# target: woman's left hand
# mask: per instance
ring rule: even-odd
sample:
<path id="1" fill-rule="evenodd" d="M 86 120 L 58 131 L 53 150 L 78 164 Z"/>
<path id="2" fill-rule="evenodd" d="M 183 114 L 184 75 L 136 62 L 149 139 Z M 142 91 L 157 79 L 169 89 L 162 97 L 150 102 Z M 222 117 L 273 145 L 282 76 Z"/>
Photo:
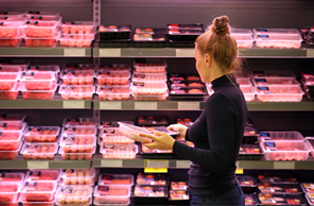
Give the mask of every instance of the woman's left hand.
<path id="1" fill-rule="evenodd" d="M 151 134 L 141 134 L 142 137 L 144 137 L 148 138 L 152 140 L 152 142 L 148 143 L 141 143 L 150 149 L 151 150 L 155 149 L 164 150 L 173 150 L 173 146 L 175 141 L 175 139 L 166 133 L 164 132 L 159 132 L 157 131 Z"/>

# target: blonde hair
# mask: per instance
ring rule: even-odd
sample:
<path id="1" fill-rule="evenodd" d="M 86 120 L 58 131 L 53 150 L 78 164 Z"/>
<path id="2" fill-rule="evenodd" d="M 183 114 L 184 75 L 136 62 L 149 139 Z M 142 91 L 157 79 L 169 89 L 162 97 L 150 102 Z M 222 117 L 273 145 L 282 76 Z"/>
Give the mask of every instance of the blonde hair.
<path id="1" fill-rule="evenodd" d="M 241 61 L 238 57 L 238 52 L 237 45 L 236 41 L 231 34 L 231 29 L 229 25 L 229 20 L 227 16 L 222 16 L 220 17 L 216 17 L 208 28 L 208 31 L 198 36 L 195 42 L 199 51 L 203 54 L 209 54 L 215 61 L 222 70 L 223 74 L 228 74 L 235 70 L 235 69 L 239 69 L 242 65 Z"/>

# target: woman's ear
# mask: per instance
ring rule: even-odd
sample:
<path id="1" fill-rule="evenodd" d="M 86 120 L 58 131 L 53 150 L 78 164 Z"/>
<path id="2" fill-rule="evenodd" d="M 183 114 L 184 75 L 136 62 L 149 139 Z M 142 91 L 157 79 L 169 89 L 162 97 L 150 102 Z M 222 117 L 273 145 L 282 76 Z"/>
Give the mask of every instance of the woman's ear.
<path id="1" fill-rule="evenodd" d="M 210 67 L 211 63 L 211 56 L 209 54 L 205 54 L 205 59 L 206 63 L 205 61 L 207 67 Z"/>

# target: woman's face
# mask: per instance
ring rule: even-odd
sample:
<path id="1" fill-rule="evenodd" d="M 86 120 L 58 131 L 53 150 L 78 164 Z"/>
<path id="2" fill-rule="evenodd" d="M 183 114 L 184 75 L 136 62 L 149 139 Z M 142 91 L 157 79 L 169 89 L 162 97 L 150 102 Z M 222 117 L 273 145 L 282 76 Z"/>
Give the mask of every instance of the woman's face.
<path id="1" fill-rule="evenodd" d="M 209 60 L 205 58 L 207 57 L 201 53 L 197 47 L 197 43 L 195 46 L 194 56 L 195 60 L 195 64 L 196 70 L 197 70 L 202 82 L 207 83 L 205 82 L 209 82 L 209 69 L 206 63 L 206 59 L 207 61 Z"/>

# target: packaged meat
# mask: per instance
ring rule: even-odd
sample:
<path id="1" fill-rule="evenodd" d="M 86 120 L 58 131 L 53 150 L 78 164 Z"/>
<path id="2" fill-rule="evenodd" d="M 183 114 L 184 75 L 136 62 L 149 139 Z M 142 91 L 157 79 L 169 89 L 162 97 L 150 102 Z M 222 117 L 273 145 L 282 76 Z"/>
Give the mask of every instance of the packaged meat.
<path id="1" fill-rule="evenodd" d="M 166 94 L 154 95 L 156 94 L 152 95 L 148 95 L 136 94 L 131 94 L 133 97 L 135 101 L 165 101 L 167 99 L 168 95 L 167 92 Z"/>
<path id="2" fill-rule="evenodd" d="M 255 39 L 251 30 L 250 29 L 238 28 L 232 28 L 231 30 L 231 34 L 235 39 L 237 43 L 237 47 L 240 48 L 252 48 L 254 43 Z"/>
<path id="3" fill-rule="evenodd" d="M 121 134 L 120 135 L 118 134 L 110 134 L 106 133 L 108 134 L 103 134 L 100 136 L 99 136 L 98 140 L 98 144 L 105 143 L 109 144 L 124 143 L 134 143 L 134 140 L 131 139 Z"/>
<path id="4" fill-rule="evenodd" d="M 132 96 L 133 95 L 154 95 L 158 96 L 167 94 L 168 92 L 168 88 L 166 83 L 164 82 L 135 82 L 133 81 L 131 85 Z"/>
<path id="5" fill-rule="evenodd" d="M 299 34 L 301 33 L 297 30 L 299 29 L 293 28 L 253 28 L 252 30 L 254 34 L 277 34 L 290 35 Z"/>
<path id="6" fill-rule="evenodd" d="M 1 91 L 6 90 L 11 90 L 15 88 L 18 82 L 19 78 L 19 73 L 15 72 L 0 72 L 0 89 Z"/>
<path id="7" fill-rule="evenodd" d="M 131 39 L 132 35 L 132 26 L 130 25 L 100 25 L 98 28 L 99 35 L 99 39 L 102 40 L 109 40 L 126 39 Z"/>
<path id="8" fill-rule="evenodd" d="M 93 151 L 92 151 L 89 153 L 67 153 L 62 149 L 64 148 L 60 147 L 58 153 L 59 154 L 60 154 L 63 160 L 92 160 L 92 157 L 96 150 L 96 147 L 94 147 Z"/>
<path id="9" fill-rule="evenodd" d="M 0 150 L 0 160 L 12 160 L 17 159 L 18 156 L 21 148 L 23 144 L 22 142 L 18 142 L 20 143 L 16 143 L 18 144 L 18 148 L 15 150 Z"/>
<path id="10" fill-rule="evenodd" d="M 94 136 L 86 136 L 80 135 L 82 136 L 62 136 L 60 140 L 59 146 L 62 148 L 65 153 L 90 153 L 95 149 L 96 145 L 96 137 Z"/>
<path id="11" fill-rule="evenodd" d="M 254 70 L 253 73 L 253 77 L 255 78 L 272 77 L 286 77 L 290 78 L 292 77 L 296 77 L 296 75 L 293 71 L 281 70 Z"/>
<path id="12" fill-rule="evenodd" d="M 56 143 L 26 143 L 28 142 L 24 143 L 20 153 L 22 154 L 25 160 L 50 160 L 54 159 L 54 155 L 55 155 L 58 149 L 58 144 Z"/>
<path id="13" fill-rule="evenodd" d="M 268 194 L 259 193 L 258 196 L 257 196 L 262 206 L 263 205 L 301 205 L 305 205 L 306 203 L 304 197 L 301 195 L 280 194 L 272 194 L 266 193 Z"/>
<path id="14" fill-rule="evenodd" d="M 123 185 L 97 185 L 94 189 L 94 201 L 95 201 L 100 204 L 106 204 L 110 205 L 110 204 L 114 205 L 127 204 L 130 202 L 131 186 Z"/>
<path id="15" fill-rule="evenodd" d="M 274 34 L 268 33 L 270 34 L 261 34 L 255 35 L 256 41 L 256 46 L 259 48 L 267 48 L 290 49 L 297 49 L 301 47 L 302 37 L 301 38 L 300 34 L 288 34 L 290 35 L 282 34 Z"/>
<path id="16" fill-rule="evenodd" d="M 199 81 L 200 83 L 200 77 L 195 75 L 191 75 L 175 74 L 169 74 L 169 80 L 170 82 L 181 81 L 187 81 L 185 82 L 192 81 Z"/>
<path id="17" fill-rule="evenodd" d="M 26 142 L 57 142 L 59 133 L 60 131 L 60 127 L 58 126 L 28 126 L 24 132 L 24 134 Z"/>
<path id="18" fill-rule="evenodd" d="M 61 85 L 59 89 L 59 94 L 60 94 L 62 99 L 65 100 L 91 100 L 95 90 L 95 86 L 89 85 L 71 85 L 69 86 L 65 85 Z"/>
<path id="19" fill-rule="evenodd" d="M 54 83 L 52 85 L 52 89 L 46 90 L 29 90 L 25 88 L 25 84 L 22 82 L 20 89 L 22 93 L 23 99 L 28 100 L 50 100 L 54 99 L 55 93 L 55 92 L 57 89 L 58 85 Z M 38 88 L 37 85 L 36 87 Z"/>
<path id="20" fill-rule="evenodd" d="M 131 71 L 125 70 L 99 70 L 96 75 L 97 83 L 100 85 L 127 85 L 129 84 L 130 72 Z"/>
<path id="21" fill-rule="evenodd" d="M 62 17 L 61 16 L 53 15 L 40 15 L 36 14 L 32 15 L 33 14 L 28 14 L 27 17 L 28 20 L 35 21 L 55 21 L 60 23 L 62 19 Z"/>
<path id="22" fill-rule="evenodd" d="M 297 140 L 304 140 L 304 138 L 302 134 L 298 131 L 262 131 L 258 134 L 260 134 L 259 139 L 259 141 L 279 140 L 290 140 L 288 141 Z"/>
<path id="23" fill-rule="evenodd" d="M 165 204 L 168 202 L 168 191 L 167 187 L 163 186 L 144 186 L 136 185 L 134 188 L 133 192 L 132 197 L 134 204 L 154 205 Z"/>
<path id="24" fill-rule="evenodd" d="M 16 72 L 20 73 L 22 71 L 26 70 L 28 65 L 29 65 L 29 63 L 21 64 L 17 64 L 22 62 L 3 61 L 0 61 L 0 72 Z"/>
<path id="25" fill-rule="evenodd" d="M 57 80 L 54 72 L 48 72 L 50 71 L 44 72 L 45 71 L 41 72 L 29 71 L 27 72 L 22 72 L 21 77 L 22 87 L 25 87 L 25 89 L 30 90 L 48 90 L 53 89 L 54 84 Z"/>
<path id="26" fill-rule="evenodd" d="M 259 146 L 259 144 L 241 144 L 240 147 L 239 153 L 238 160 L 260 160 L 263 155 L 263 154 Z"/>
<path id="27" fill-rule="evenodd" d="M 21 21 L 1 21 L 0 24 L 0 38 L 8 38 L 19 37 L 21 34 L 21 26 L 23 22 Z"/>
<path id="28" fill-rule="evenodd" d="M 114 63 L 116 64 L 109 64 L 101 65 L 99 70 L 110 70 L 125 71 L 129 71 L 132 69 L 129 67 L 132 67 L 128 64 L 118 64 Z"/>
<path id="29" fill-rule="evenodd" d="M 26 13 L 26 17 L 29 18 L 31 16 L 55 16 L 53 17 L 58 16 L 56 17 L 60 16 L 60 14 L 56 12 L 44 11 L 27 11 Z"/>
<path id="30" fill-rule="evenodd" d="M 268 85 L 266 86 L 258 86 L 257 89 L 257 97 L 259 101 L 264 102 L 299 102 L 301 101 L 304 94 L 304 93 L 299 85 Z"/>
<path id="31" fill-rule="evenodd" d="M 169 125 L 169 118 L 166 116 L 138 116 L 137 119 L 137 125 L 142 126 L 165 126 Z"/>
<path id="32" fill-rule="evenodd" d="M 183 181 L 171 181 L 170 184 L 170 189 L 173 190 L 187 190 L 188 186 L 187 187 L 187 182 Z"/>
<path id="33" fill-rule="evenodd" d="M 131 174 L 101 174 L 98 179 L 98 185 L 123 185 L 132 186 L 134 182 L 134 176 Z"/>
<path id="34" fill-rule="evenodd" d="M 260 184 L 262 185 L 258 185 L 258 188 L 261 193 L 266 193 L 287 194 L 298 194 L 298 195 L 302 194 L 302 191 L 299 185 L 295 184 Z"/>
<path id="35" fill-rule="evenodd" d="M 90 47 L 92 43 L 93 39 L 94 41 L 95 35 L 93 34 L 62 34 L 60 38 L 58 40 L 61 47 Z"/>
<path id="36" fill-rule="evenodd" d="M 207 95 L 208 92 L 207 92 L 205 87 L 194 88 L 190 87 L 185 88 L 183 87 L 171 87 L 170 90 L 170 95 L 175 96 L 199 96 L 203 97 L 203 96 Z"/>
<path id="37" fill-rule="evenodd" d="M 61 74 L 60 77 L 63 81 L 63 84 L 66 85 L 93 85 L 94 82 L 95 72 L 94 70 L 84 70 L 66 69 L 68 70 L 64 70 Z"/>
<path id="38" fill-rule="evenodd" d="M 93 186 L 95 182 L 96 178 L 96 172 L 94 168 L 90 168 L 92 169 L 63 169 L 61 173 L 61 175 L 62 183 L 65 185 L 84 185 Z"/>
<path id="39" fill-rule="evenodd" d="M 56 47 L 57 42 L 60 35 L 58 32 L 55 36 L 49 37 L 24 37 L 25 42 L 25 46 L 28 47 Z"/>
<path id="40" fill-rule="evenodd" d="M 134 47 L 154 47 L 154 48 L 159 47 L 164 47 L 166 44 L 167 39 L 167 35 L 165 33 L 163 34 L 150 34 L 146 33 L 148 34 L 133 34 L 133 37 Z"/>
<path id="41" fill-rule="evenodd" d="M 54 37 L 58 31 L 58 27 L 60 23 L 59 21 L 34 21 L 28 20 L 22 27 L 23 35 L 26 37 Z"/>
<path id="42" fill-rule="evenodd" d="M 23 133 L 18 131 L 13 131 L 15 130 L 9 131 L 4 130 L 0 132 L 0 151 L 9 151 L 13 152 L 14 151 L 16 152 L 19 148 L 20 144 L 23 139 Z M 4 153 L 3 155 L 5 155 Z"/>
<path id="43" fill-rule="evenodd" d="M 19 182 L 8 182 L 0 181 L 0 202 L 1 204 L 6 203 L 8 203 L 17 201 L 21 186 L 21 183 Z"/>
<path id="44" fill-rule="evenodd" d="M 156 173 L 145 173 L 139 172 L 136 177 L 136 184 L 139 185 L 150 185 L 161 186 L 165 186 L 169 184 L 169 182 L 166 176 L 166 174 Z"/>
<path id="45" fill-rule="evenodd" d="M 166 72 L 167 64 L 165 60 L 160 60 L 142 59 L 137 59 L 133 62 L 133 66 L 135 70 L 135 72 L 144 73 L 164 73 Z"/>
<path id="46" fill-rule="evenodd" d="M 168 32 L 168 36 L 169 40 L 176 41 L 195 41 L 196 38 L 204 32 L 203 24 L 172 24 L 172 23 L 167 25 Z"/>
<path id="47" fill-rule="evenodd" d="M 0 182 L 18 182 L 22 183 L 24 181 L 25 173 L 21 172 L 2 172 L 4 173 L 0 173 Z"/>
<path id="48" fill-rule="evenodd" d="M 28 201 L 25 199 L 25 195 L 20 195 L 20 197 L 19 202 L 22 203 L 23 206 L 55 206 L 56 202 L 55 198 L 51 201 Z"/>
<path id="49" fill-rule="evenodd" d="M 165 82 L 167 81 L 167 77 L 166 72 L 162 73 L 145 73 L 133 72 L 132 79 L 132 81 L 137 81 L 135 82 L 140 81 L 140 82 L 145 81 L 143 82 L 147 81 L 158 81 Z"/>
<path id="50" fill-rule="evenodd" d="M 84 185 L 80 185 L 78 186 L 62 186 L 57 188 L 56 195 L 57 205 L 62 205 L 85 206 L 91 205 L 92 201 L 92 194 L 93 188 L 89 186 Z"/>
<path id="51" fill-rule="evenodd" d="M 27 123 L 19 121 L 2 121 L 4 120 L 0 121 L 0 130 L 4 131 L 8 131 L 23 132 L 27 124 Z M 5 136 L 4 134 L 2 137 Z M 6 135 L 11 135 L 9 134 L 8 134 Z"/>
<path id="52" fill-rule="evenodd" d="M 96 92 L 99 96 L 99 99 L 102 101 L 119 101 L 128 100 L 130 97 L 130 89 L 129 85 L 105 85 L 99 86 L 98 84 Z"/>
<path id="53" fill-rule="evenodd" d="M 173 88 L 198 88 L 202 87 L 201 88 L 205 86 L 200 80 L 173 80 L 168 83 L 170 83 L 170 87 Z"/>
<path id="54" fill-rule="evenodd" d="M 257 180 L 254 176 L 250 175 L 237 175 L 238 180 L 242 190 L 245 193 L 250 193 L 257 192 Z"/>
<path id="55" fill-rule="evenodd" d="M 60 66 L 58 65 L 31 65 L 27 67 L 27 71 L 32 72 L 30 71 L 39 72 L 53 72 L 57 75 L 56 78 L 56 79 L 58 78 L 58 74 L 60 71 Z"/>
<path id="56" fill-rule="evenodd" d="M 131 201 L 129 197 L 125 202 L 124 200 L 125 204 L 110 204 L 112 203 L 105 204 L 107 203 L 102 204 L 98 202 L 97 201 L 94 197 L 93 204 L 93 205 L 98 206 L 109 206 L 113 205 L 118 206 L 129 206 L 131 203 Z M 113 201 L 117 202 L 116 200 L 118 199 L 116 198 L 111 198 L 115 200 Z M 110 200 L 109 202 L 111 202 Z"/>
<path id="57" fill-rule="evenodd" d="M 64 136 L 75 136 L 73 137 L 80 136 L 89 136 L 94 137 L 96 135 L 97 131 L 96 127 L 93 125 L 71 125 L 67 126 L 64 126 L 62 129 L 61 135 Z"/>
<path id="58" fill-rule="evenodd" d="M 26 172 L 25 181 L 56 181 L 58 182 L 60 178 L 60 170 L 51 170 L 53 169 L 46 170 L 42 170 L 34 169 Z"/>
<path id="59" fill-rule="evenodd" d="M 63 71 L 68 70 L 87 70 L 94 71 L 98 69 L 99 67 L 99 65 L 95 64 L 68 64 L 64 67 Z"/>
<path id="60" fill-rule="evenodd" d="M 127 137 L 131 139 L 132 139 L 131 136 L 133 135 L 137 135 L 139 139 L 140 137 L 141 142 L 150 142 L 151 140 L 144 137 L 142 137 L 138 136 L 142 133 L 146 134 L 150 134 L 150 132 L 145 128 L 129 124 L 128 123 L 118 122 L 119 126 L 119 129 L 122 134 Z"/>
<path id="61" fill-rule="evenodd" d="M 19 47 L 22 41 L 22 38 L 20 37 L 15 37 L 9 38 L 9 37 L 7 38 L 0 38 L 0 47 Z"/>
<path id="62" fill-rule="evenodd" d="M 189 195 L 187 191 L 185 190 L 170 190 L 169 193 L 169 200 L 172 201 L 185 200 L 189 200 Z"/>
<path id="63" fill-rule="evenodd" d="M 66 21 L 68 22 L 63 22 L 62 26 L 61 24 L 61 29 L 63 34 L 93 34 L 97 31 L 95 31 L 96 27 L 96 23 L 92 21 L 76 21 L 72 22 Z"/>
<path id="64" fill-rule="evenodd" d="M 189 127 L 195 122 L 191 120 L 193 119 L 187 118 L 177 118 L 176 121 L 176 123 L 184 125 L 188 127 Z"/>
<path id="65" fill-rule="evenodd" d="M 244 194 L 245 200 L 245 205 L 258 205 L 257 196 L 256 198 L 256 193 L 247 193 L 249 194 Z"/>
<path id="66" fill-rule="evenodd" d="M 285 161 L 298 161 L 305 160 L 308 158 L 310 150 L 309 147 L 304 140 L 271 140 L 273 141 L 268 141 L 260 142 L 260 146 L 264 154 L 266 160 Z"/>
<path id="67" fill-rule="evenodd" d="M 98 128 L 100 129 L 109 128 L 107 127 L 112 128 L 119 128 L 119 126 L 118 122 L 121 122 L 126 123 L 132 125 L 134 125 L 134 122 L 132 121 L 107 121 L 103 120 L 99 123 Z M 113 133 L 109 130 L 109 131 L 105 133 Z"/>
<path id="68" fill-rule="evenodd" d="M 300 184 L 301 188 L 304 193 L 314 193 L 314 183 L 310 182 L 305 182 L 307 183 L 302 183 Z"/>
<path id="69" fill-rule="evenodd" d="M 297 81 L 295 77 L 254 77 L 253 80 L 254 85 L 262 86 L 263 85 L 300 85 L 300 82 Z"/>
<path id="70" fill-rule="evenodd" d="M 314 137 L 306 137 L 306 141 L 310 149 L 310 151 L 313 157 L 314 157 Z"/>
<path id="71" fill-rule="evenodd" d="M 297 176 L 292 173 L 258 173 L 257 175 L 259 182 L 261 182 L 263 184 L 299 184 L 299 182 Z"/>
<path id="72" fill-rule="evenodd" d="M 237 77 L 236 79 L 237 83 L 241 84 L 239 85 L 242 86 L 252 86 L 251 78 L 247 77 Z"/>
<path id="73" fill-rule="evenodd" d="M 255 126 L 251 125 L 246 125 L 245 127 L 242 143 L 247 144 L 253 144 L 257 142 L 258 141 L 259 133 L 258 129 Z"/>
<path id="74" fill-rule="evenodd" d="M 314 193 L 307 193 L 306 192 L 305 197 L 309 205 L 312 205 L 310 206 L 314 205 Z"/>
<path id="75" fill-rule="evenodd" d="M 19 92 L 20 85 L 18 82 L 13 89 L 8 91 L 6 90 L 0 90 L 0 100 L 13 100 L 17 99 Z"/>
<path id="76" fill-rule="evenodd" d="M 138 147 L 136 144 L 132 143 L 105 143 L 101 142 L 100 147 L 100 153 L 102 154 L 102 158 L 107 159 L 135 159 L 138 152 Z"/>
<path id="77" fill-rule="evenodd" d="M 252 86 L 244 85 L 240 85 L 240 88 L 244 96 L 245 100 L 245 101 L 250 102 L 255 100 L 255 97 L 257 92 L 256 87 Z"/>
<path id="78" fill-rule="evenodd" d="M 58 183 L 55 181 L 25 181 L 25 182 L 22 187 L 20 194 L 21 194 L 24 201 L 31 202 L 49 202 L 53 201 L 55 193 Z"/>
<path id="79" fill-rule="evenodd" d="M 3 12 L 1 12 L 0 15 L 1 18 L 5 17 L 9 17 L 7 18 L 11 17 L 15 20 L 14 21 L 20 20 L 24 20 L 26 14 L 25 13 L 25 12 L 8 11 L 7 11 Z M 9 19 L 8 21 L 10 21 Z"/>
<path id="80" fill-rule="evenodd" d="M 66 117 L 68 118 L 64 118 L 62 125 L 65 127 L 76 126 L 87 126 L 87 125 L 91 126 L 95 126 L 99 123 L 98 122 L 96 118 L 86 117 L 82 117 L 76 118 Z"/>

